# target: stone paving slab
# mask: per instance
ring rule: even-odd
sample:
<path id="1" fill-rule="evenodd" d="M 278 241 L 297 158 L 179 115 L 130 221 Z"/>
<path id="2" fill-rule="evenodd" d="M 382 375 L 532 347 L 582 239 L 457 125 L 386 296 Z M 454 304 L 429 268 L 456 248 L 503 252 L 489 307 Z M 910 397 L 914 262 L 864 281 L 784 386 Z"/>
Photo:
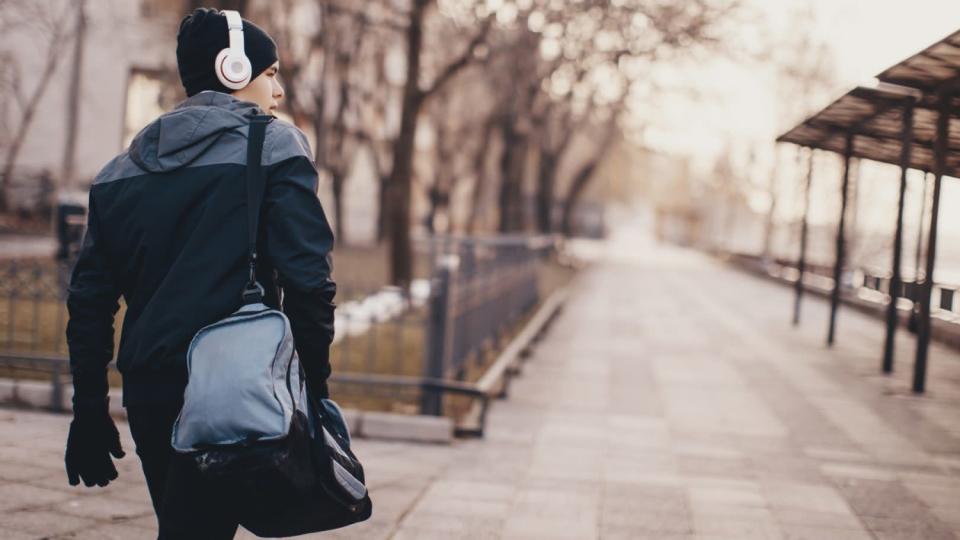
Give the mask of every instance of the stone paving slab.
<path id="1" fill-rule="evenodd" d="M 909 393 L 913 336 L 898 334 L 896 372 L 888 378 L 878 374 L 883 329 L 880 321 L 842 310 L 834 349 L 824 347 L 827 306 L 815 298 L 804 303 L 802 326 L 790 327 L 792 292 L 787 288 L 748 276 L 695 253 L 649 245 L 628 236 L 610 241 L 604 261 L 581 276 L 566 307 L 510 389 L 509 399 L 493 403 L 486 437 L 442 446 L 358 439 L 357 451 L 367 466 L 375 507 L 374 518 L 359 526 L 305 538 L 382 539 L 840 539 L 960 539 L 960 354 L 935 344 L 931 349 L 929 393 L 922 397 Z M 120 461 L 121 479 L 105 489 L 67 487 L 61 464 L 68 417 L 0 409 L 0 538 L 154 538 L 155 521 L 126 427 L 121 426 L 128 457 Z M 243 530 L 236 537 L 254 538 Z"/>

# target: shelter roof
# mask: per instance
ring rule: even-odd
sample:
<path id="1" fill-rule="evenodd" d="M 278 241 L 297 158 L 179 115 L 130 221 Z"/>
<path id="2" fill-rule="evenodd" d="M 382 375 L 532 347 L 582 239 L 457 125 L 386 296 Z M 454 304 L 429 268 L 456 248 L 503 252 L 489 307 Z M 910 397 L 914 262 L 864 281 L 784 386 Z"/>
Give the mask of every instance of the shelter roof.
<path id="1" fill-rule="evenodd" d="M 914 102 L 914 135 L 910 167 L 926 171 L 933 170 L 933 144 L 938 114 L 933 100 L 911 89 L 882 84 L 877 88 L 857 87 L 779 137 L 777 142 L 787 142 L 841 154 L 845 153 L 847 133 L 853 134 L 852 157 L 899 165 L 902 143 L 901 131 L 905 106 Z M 960 175 L 960 107 L 956 98 L 952 102 L 949 149 L 946 174 L 955 177 Z"/>
<path id="2" fill-rule="evenodd" d="M 918 89 L 926 93 L 933 93 L 942 88 L 950 86 L 957 90 L 960 83 L 960 31 L 957 31 L 908 58 L 887 69 L 877 76 L 880 81 Z"/>

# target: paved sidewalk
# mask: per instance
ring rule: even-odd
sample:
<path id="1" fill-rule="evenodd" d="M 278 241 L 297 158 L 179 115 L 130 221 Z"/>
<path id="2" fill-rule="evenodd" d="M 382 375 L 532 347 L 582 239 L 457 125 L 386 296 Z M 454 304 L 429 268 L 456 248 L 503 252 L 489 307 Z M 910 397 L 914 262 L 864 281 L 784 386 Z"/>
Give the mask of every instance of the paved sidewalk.
<path id="1" fill-rule="evenodd" d="M 841 312 L 836 349 L 823 347 L 827 306 L 812 298 L 804 307 L 802 327 L 790 328 L 791 291 L 727 268 L 699 255 L 620 239 L 611 243 L 607 260 L 582 276 L 566 308 L 512 387 L 509 399 L 493 404 L 486 438 L 442 447 L 358 440 L 358 453 L 368 467 L 376 512 L 371 522 L 317 538 L 367 538 L 720 539 L 960 539 L 960 354 L 932 347 L 928 396 L 916 397 L 908 393 L 913 340 L 906 333 L 899 337 L 897 373 L 888 379 L 877 374 L 882 336 L 881 322 L 847 311 Z M 0 410 L 0 538 L 152 538 L 155 525 L 130 440 L 117 485 L 99 490 L 68 489 L 60 467 L 67 417 Z"/>

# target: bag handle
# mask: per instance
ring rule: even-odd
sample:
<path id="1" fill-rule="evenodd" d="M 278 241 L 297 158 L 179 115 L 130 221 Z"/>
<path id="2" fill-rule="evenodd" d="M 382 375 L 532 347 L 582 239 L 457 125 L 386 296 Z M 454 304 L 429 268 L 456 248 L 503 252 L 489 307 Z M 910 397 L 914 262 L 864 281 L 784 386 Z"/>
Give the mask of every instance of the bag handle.
<path id="1" fill-rule="evenodd" d="M 266 182 L 263 168 L 261 164 L 266 127 L 273 120 L 273 116 L 263 115 L 252 116 L 248 132 L 246 178 L 247 194 L 248 252 L 249 278 L 242 292 L 243 304 L 249 304 L 262 302 L 264 294 L 264 289 L 256 279 L 257 245 L 257 235 L 260 210 Z"/>

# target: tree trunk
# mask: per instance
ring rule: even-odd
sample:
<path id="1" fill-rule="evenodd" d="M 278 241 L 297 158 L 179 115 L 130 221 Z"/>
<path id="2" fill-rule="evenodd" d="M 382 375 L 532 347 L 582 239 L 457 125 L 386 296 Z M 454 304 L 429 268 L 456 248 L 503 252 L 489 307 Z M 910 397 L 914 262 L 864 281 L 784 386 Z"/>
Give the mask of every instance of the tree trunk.
<path id="1" fill-rule="evenodd" d="M 537 191 L 536 197 L 537 205 L 537 228 L 540 233 L 547 234 L 553 232 L 553 222 L 554 188 L 559 156 L 544 152 L 541 148 L 540 160 L 538 168 Z"/>
<path id="2" fill-rule="evenodd" d="M 331 127 L 331 133 L 334 137 L 332 149 L 332 156 L 328 156 L 328 168 L 330 172 L 332 183 L 332 189 L 336 214 L 336 233 L 338 238 L 344 239 L 345 219 L 343 212 L 343 188 L 349 166 L 349 159 L 345 151 L 347 132 L 345 120 L 349 87 L 345 79 L 345 70 L 341 69 L 339 74 L 340 78 L 337 112 Z"/>
<path id="3" fill-rule="evenodd" d="M 580 197 L 592 178 L 597 167 L 604 159 L 613 145 L 614 136 L 617 132 L 616 114 L 613 114 L 608 122 L 606 134 L 600 145 L 596 156 L 575 174 L 569 191 L 563 205 L 561 226 L 563 234 L 569 237 L 572 233 L 572 222 L 573 214 Z"/>
<path id="4" fill-rule="evenodd" d="M 503 141 L 504 147 L 500 162 L 501 183 L 499 197 L 500 216 L 499 223 L 499 231 L 503 233 L 515 232 L 524 229 L 523 186 L 524 168 L 528 143 L 528 135 L 519 132 L 514 128 L 512 119 L 507 118 L 502 124 Z"/>
<path id="5" fill-rule="evenodd" d="M 317 167 L 321 169 L 326 169 L 326 153 L 324 150 L 326 146 L 326 131 L 323 119 L 323 113 L 324 101 L 321 93 L 316 100 L 318 114 L 316 112 L 312 122 L 314 130 L 315 140 L 314 156 Z"/>
<path id="6" fill-rule="evenodd" d="M 386 240 L 386 224 L 387 220 L 388 204 L 386 199 L 388 191 L 387 187 L 389 179 L 388 177 L 378 175 L 378 202 L 377 225 L 377 240 L 378 244 Z"/>
<path id="7" fill-rule="evenodd" d="M 424 221 L 424 225 L 429 235 L 433 236 L 437 231 L 435 224 L 442 202 L 445 185 L 445 170 L 447 166 L 445 151 L 446 128 L 443 122 L 446 105 L 445 100 L 438 100 L 434 102 L 435 112 L 441 119 L 434 123 L 436 132 L 434 151 L 433 181 L 427 193 L 427 197 L 429 205 L 427 215 Z"/>
<path id="8" fill-rule="evenodd" d="M 569 237 L 572 233 L 572 222 L 573 212 L 579 199 L 592 177 L 598 163 L 598 159 L 581 168 L 573 180 L 570 192 L 564 204 L 562 222 L 562 232 Z"/>
<path id="9" fill-rule="evenodd" d="M 494 130 L 496 126 L 494 119 L 489 119 L 486 123 L 483 130 L 482 139 L 473 160 L 474 179 L 473 200 L 466 228 L 469 234 L 473 234 L 476 229 L 476 224 L 483 202 L 484 194 L 484 189 L 486 182 L 486 169 L 487 157 L 492 140 Z"/>
<path id="10" fill-rule="evenodd" d="M 410 228 L 411 192 L 414 144 L 419 112 L 421 108 L 423 97 L 418 85 L 421 57 L 423 24 L 425 13 L 429 0 L 414 0 L 410 13 L 410 21 L 407 33 L 407 79 L 404 86 L 400 131 L 393 145 L 393 165 L 387 185 L 386 201 L 388 205 L 387 219 L 390 251 L 390 277 L 393 284 L 405 287 L 412 279 L 413 261 Z"/>
<path id="11" fill-rule="evenodd" d="M 385 171 L 383 162 L 387 161 L 381 157 L 380 150 L 377 146 L 379 143 L 374 141 L 370 138 L 366 138 L 362 140 L 367 144 L 374 163 L 374 170 L 376 171 L 378 204 L 377 209 L 376 236 L 377 243 L 379 244 L 386 240 L 386 226 L 388 206 L 386 201 L 387 189 L 387 184 L 389 180 L 389 171 Z"/>
<path id="12" fill-rule="evenodd" d="M 345 220 L 343 210 L 343 191 L 345 176 L 341 170 L 330 170 L 334 210 L 336 218 L 335 227 L 335 231 L 336 237 L 339 242 L 344 242 L 345 238 Z"/>

